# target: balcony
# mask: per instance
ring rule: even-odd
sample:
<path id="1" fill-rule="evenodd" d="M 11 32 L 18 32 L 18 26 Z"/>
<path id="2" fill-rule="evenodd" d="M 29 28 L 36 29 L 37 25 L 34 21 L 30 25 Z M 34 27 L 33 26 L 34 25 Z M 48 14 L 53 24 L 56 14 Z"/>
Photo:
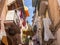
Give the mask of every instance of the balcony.
<path id="1" fill-rule="evenodd" d="M 20 30 L 19 27 L 20 20 L 19 19 L 15 11 L 16 10 L 10 10 L 12 11 L 8 11 L 6 17 L 4 24 L 5 25 L 5 29 L 11 28 L 15 30 Z"/>

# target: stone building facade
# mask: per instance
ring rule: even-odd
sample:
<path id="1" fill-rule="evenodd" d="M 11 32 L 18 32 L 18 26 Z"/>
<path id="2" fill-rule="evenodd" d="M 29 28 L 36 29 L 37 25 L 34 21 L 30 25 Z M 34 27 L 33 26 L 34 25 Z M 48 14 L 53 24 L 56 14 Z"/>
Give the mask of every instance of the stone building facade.
<path id="1" fill-rule="evenodd" d="M 38 27 L 40 27 L 40 28 L 38 28 L 38 30 L 40 29 L 40 31 L 37 32 L 41 33 L 41 35 L 40 34 L 38 34 L 41 37 L 40 39 L 40 44 L 42 42 L 42 44 L 47 45 L 47 44 L 45 44 L 45 42 L 42 40 L 41 39 L 43 39 L 42 35 L 43 36 L 43 22 L 42 22 L 42 19 L 44 18 L 45 15 L 46 15 L 46 10 L 48 10 L 48 15 L 51 20 L 52 23 L 50 27 L 52 33 L 54 34 L 55 40 L 52 41 L 52 43 L 50 43 L 50 41 L 48 42 L 49 44 L 48 45 L 60 45 L 60 40 L 59 37 L 60 37 L 59 35 L 59 30 L 60 30 L 60 18 L 59 17 L 60 17 L 60 0 L 38 0 L 38 1 L 34 1 L 34 0 L 32 2 L 33 3 L 33 7 L 35 7 L 36 10 L 38 10 L 34 13 L 33 24 L 35 23 L 35 24 L 38 23 L 38 21 L 34 22 L 36 19 L 35 18 L 37 17 L 37 20 L 39 16 L 41 19 L 39 19 L 39 23 L 40 23 L 40 25 L 38 24 L 37 25 L 39 25 Z M 38 17 L 36 16 L 35 15 L 38 15 Z M 38 14 L 36 14 L 38 12 Z M 34 3 L 34 2 L 36 2 Z M 37 2 L 39 2 L 37 3 Z M 42 2 L 44 2 L 42 3 Z M 36 9 L 37 8 L 37 9 Z M 34 19 L 35 19 L 35 20 Z M 40 20 L 41 20 L 41 21 Z"/>

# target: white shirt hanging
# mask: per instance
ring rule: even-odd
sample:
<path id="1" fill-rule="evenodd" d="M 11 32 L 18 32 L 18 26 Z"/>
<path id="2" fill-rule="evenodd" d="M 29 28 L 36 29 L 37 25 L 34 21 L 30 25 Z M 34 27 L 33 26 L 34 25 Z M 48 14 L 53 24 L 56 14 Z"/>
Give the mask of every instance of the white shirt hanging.
<path id="1" fill-rule="evenodd" d="M 48 18 L 43 18 L 43 22 L 44 28 L 44 40 L 47 41 L 50 39 L 54 39 L 54 37 L 52 33 L 49 28 L 49 27 L 51 24 L 51 20 Z"/>

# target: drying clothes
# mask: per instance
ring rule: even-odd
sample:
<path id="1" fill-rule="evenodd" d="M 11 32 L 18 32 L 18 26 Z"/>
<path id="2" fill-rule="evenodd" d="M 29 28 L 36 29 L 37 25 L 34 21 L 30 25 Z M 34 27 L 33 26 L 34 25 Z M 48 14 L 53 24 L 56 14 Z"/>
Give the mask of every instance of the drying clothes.
<path id="1" fill-rule="evenodd" d="M 20 10 L 17 10 L 17 14 L 20 20 Z"/>
<path id="2" fill-rule="evenodd" d="M 17 10 L 17 14 L 19 18 L 23 18 L 23 14 L 22 10 Z"/>
<path id="3" fill-rule="evenodd" d="M 28 7 L 24 6 L 25 16 L 28 17 L 29 16 Z"/>
<path id="4" fill-rule="evenodd" d="M 23 18 L 23 13 L 21 9 L 20 12 L 20 18 Z"/>
<path id="5" fill-rule="evenodd" d="M 54 39 L 54 37 L 52 33 L 49 28 L 49 27 L 51 24 L 51 20 L 48 18 L 43 18 L 43 22 L 44 28 L 44 40 L 47 41 L 50 39 Z"/>
<path id="6" fill-rule="evenodd" d="M 22 22 L 23 26 L 27 25 L 26 24 L 26 21 L 25 20 Z"/>
<path id="7" fill-rule="evenodd" d="M 23 31 L 27 31 L 28 29 L 28 25 L 27 22 L 25 26 L 22 25 L 22 29 Z"/>
<path id="8" fill-rule="evenodd" d="M 33 45 L 33 41 L 31 40 L 29 40 L 29 45 Z"/>
<path id="9" fill-rule="evenodd" d="M 37 33 L 32 37 L 33 43 L 33 45 L 40 45 L 39 38 L 38 37 L 38 33 Z"/>

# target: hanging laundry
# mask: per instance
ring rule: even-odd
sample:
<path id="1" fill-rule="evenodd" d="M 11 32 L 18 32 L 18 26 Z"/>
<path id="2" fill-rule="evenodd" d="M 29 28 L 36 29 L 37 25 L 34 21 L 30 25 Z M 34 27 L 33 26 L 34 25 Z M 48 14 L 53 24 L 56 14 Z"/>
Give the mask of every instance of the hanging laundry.
<path id="1" fill-rule="evenodd" d="M 29 16 L 28 7 L 24 6 L 25 16 L 28 17 Z"/>
<path id="2" fill-rule="evenodd" d="M 28 29 L 28 25 L 27 22 L 25 26 L 22 26 L 22 30 L 25 31 L 29 30 Z"/>
<path id="3" fill-rule="evenodd" d="M 20 20 L 18 19 L 16 19 L 17 25 L 20 26 Z"/>
<path id="4" fill-rule="evenodd" d="M 23 26 L 27 25 L 26 24 L 26 21 L 25 20 L 22 22 Z"/>
<path id="5" fill-rule="evenodd" d="M 17 11 L 17 15 L 18 15 L 20 21 L 20 10 L 15 10 Z"/>
<path id="6" fill-rule="evenodd" d="M 20 12 L 20 18 L 23 18 L 23 13 L 21 9 Z"/>
<path id="7" fill-rule="evenodd" d="M 49 41 L 49 39 L 54 39 L 54 37 L 52 33 L 49 28 L 49 27 L 51 24 L 51 22 L 49 18 L 43 18 L 43 22 L 44 28 L 44 41 Z"/>
<path id="8" fill-rule="evenodd" d="M 20 19 L 20 25 L 21 27 L 24 20 L 21 18 Z"/>

